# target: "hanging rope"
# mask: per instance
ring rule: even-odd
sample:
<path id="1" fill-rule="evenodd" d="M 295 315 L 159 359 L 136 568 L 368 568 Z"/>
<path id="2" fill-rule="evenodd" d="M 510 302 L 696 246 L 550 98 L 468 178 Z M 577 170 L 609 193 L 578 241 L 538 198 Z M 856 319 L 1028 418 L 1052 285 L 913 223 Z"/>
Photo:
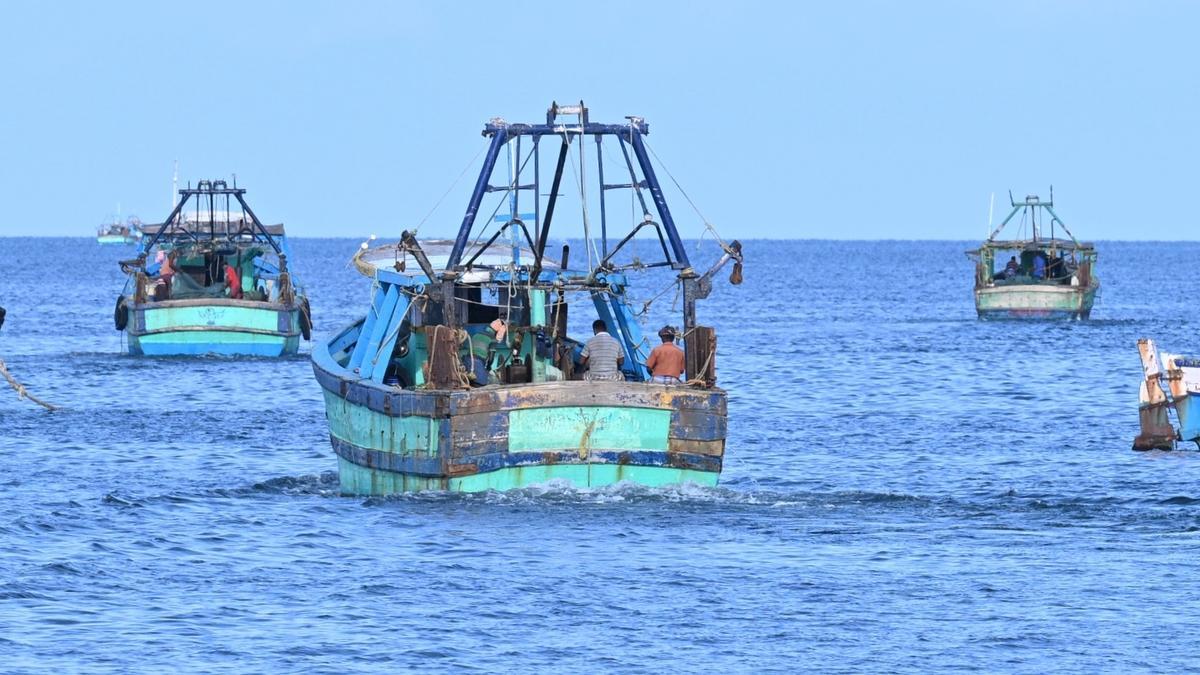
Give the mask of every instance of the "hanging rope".
<path id="1" fill-rule="evenodd" d="M 26 390 L 25 386 L 15 379 L 9 372 L 3 360 L 0 358 L 0 373 L 8 383 L 17 393 L 19 399 L 27 398 L 33 402 L 51 411 L 60 409 L 59 407 L 44 401 L 31 394 Z"/>
<path id="2" fill-rule="evenodd" d="M 576 170 L 574 161 L 567 162 L 571 167 L 571 171 L 581 198 L 581 208 L 586 252 L 588 256 L 588 268 L 590 272 L 594 267 L 594 261 L 600 260 L 600 256 L 593 239 L 590 235 L 590 223 L 587 209 L 586 192 L 580 172 Z M 582 172 L 583 160 L 582 141 L 579 152 L 579 162 Z M 570 153 L 572 144 L 568 142 L 568 153 Z M 567 140 L 567 135 L 564 131 L 563 138 Z"/>
<path id="3" fill-rule="evenodd" d="M 452 331 L 456 344 L 460 346 L 469 339 L 469 335 L 465 330 L 442 325 L 436 325 L 432 327 L 433 331 L 432 339 L 428 340 L 431 344 L 429 356 L 426 362 L 425 369 L 426 382 L 421 388 L 426 389 L 434 389 L 437 383 L 431 381 L 432 372 L 437 354 L 437 348 L 440 341 L 438 337 L 441 331 L 446 330 Z M 460 389 L 470 389 L 470 380 L 462 362 L 457 356 L 453 360 L 453 375 Z"/>

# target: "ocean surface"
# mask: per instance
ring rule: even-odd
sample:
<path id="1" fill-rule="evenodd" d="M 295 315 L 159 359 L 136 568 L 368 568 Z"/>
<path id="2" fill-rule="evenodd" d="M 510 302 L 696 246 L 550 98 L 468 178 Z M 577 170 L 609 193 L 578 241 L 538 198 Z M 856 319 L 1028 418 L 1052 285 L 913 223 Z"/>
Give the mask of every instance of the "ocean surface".
<path id="1" fill-rule="evenodd" d="M 582 672 L 1195 671 L 1200 664 L 1200 452 L 1131 452 L 1137 428 L 1138 336 L 1154 336 L 1165 349 L 1200 354 L 1200 243 L 1098 243 L 1101 292 L 1091 321 L 1070 323 L 980 322 L 973 315 L 969 242 L 749 241 L 743 286 L 718 282 L 699 315 L 719 330 L 719 381 L 729 392 L 729 440 L 720 488 L 577 490 L 554 484 L 510 493 L 463 495 L 436 493 L 369 499 L 339 496 L 321 399 L 306 354 L 286 360 L 150 359 L 126 356 L 110 313 L 124 282 L 116 262 L 132 248 L 98 246 L 92 239 L 0 239 L 0 302 L 9 312 L 0 336 L 0 356 L 33 393 L 63 407 L 50 413 L 0 388 L 0 672 L 391 672 L 401 670 Z M 346 265 L 359 240 L 293 240 L 294 268 L 310 295 L 318 338 L 364 312 L 369 283 Z M 668 291 L 651 306 L 646 323 L 654 329 L 667 318 L 674 295 Z M 637 292 L 647 300 L 663 287 L 661 273 Z M 696 259 L 713 259 L 706 241 Z"/>

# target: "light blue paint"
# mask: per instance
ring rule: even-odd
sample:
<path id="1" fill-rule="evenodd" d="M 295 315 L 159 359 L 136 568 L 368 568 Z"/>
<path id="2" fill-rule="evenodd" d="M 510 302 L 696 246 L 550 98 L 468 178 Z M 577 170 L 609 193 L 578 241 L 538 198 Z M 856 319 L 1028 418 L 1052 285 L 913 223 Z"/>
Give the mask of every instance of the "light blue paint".
<path id="1" fill-rule="evenodd" d="M 293 337 L 255 336 L 264 339 L 252 342 L 239 339 L 246 334 L 215 332 L 197 341 L 184 341 L 172 339 L 170 334 L 161 334 L 154 336 L 128 337 L 128 352 L 133 355 L 156 356 L 200 356 L 207 355 L 276 357 L 297 354 L 299 347 L 299 338 Z M 191 335 L 198 337 L 194 331 Z"/>

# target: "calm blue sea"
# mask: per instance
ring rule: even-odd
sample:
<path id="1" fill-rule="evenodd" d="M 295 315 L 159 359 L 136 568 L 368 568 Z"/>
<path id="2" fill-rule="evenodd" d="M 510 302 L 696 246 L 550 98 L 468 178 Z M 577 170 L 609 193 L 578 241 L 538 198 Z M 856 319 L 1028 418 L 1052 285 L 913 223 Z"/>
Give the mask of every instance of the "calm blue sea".
<path id="1" fill-rule="evenodd" d="M 32 392 L 64 407 L 51 414 L 0 389 L 0 672 L 386 672 L 406 669 L 567 672 L 1188 671 L 1200 665 L 1200 453 L 1135 453 L 1138 336 L 1155 336 L 1163 348 L 1200 353 L 1199 244 L 1100 242 L 1098 271 L 1103 285 L 1092 321 L 1081 323 L 983 323 L 973 317 L 969 242 L 748 241 L 745 285 L 718 284 L 700 315 L 719 329 L 719 380 L 730 391 L 728 454 L 721 488 L 573 490 L 554 485 L 503 494 L 428 494 L 381 499 L 339 497 L 319 391 L 306 356 L 285 360 L 152 360 L 125 356 L 110 313 L 124 280 L 115 262 L 132 249 L 99 247 L 92 239 L 0 239 L 0 302 L 9 314 L 0 336 L 0 356 Z M 363 311 L 368 283 L 345 264 L 358 240 L 294 240 L 294 265 L 311 298 L 317 335 L 327 335 Z M 651 307 L 648 324 L 661 324 L 674 296 L 668 292 Z M 660 275 L 640 292 L 647 299 L 662 287 Z"/>

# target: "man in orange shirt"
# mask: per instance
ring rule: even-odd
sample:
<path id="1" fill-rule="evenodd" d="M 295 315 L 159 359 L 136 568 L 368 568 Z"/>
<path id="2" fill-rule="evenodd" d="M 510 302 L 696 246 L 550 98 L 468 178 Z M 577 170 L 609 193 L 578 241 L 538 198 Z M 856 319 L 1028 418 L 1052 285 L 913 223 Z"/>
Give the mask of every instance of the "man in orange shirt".
<path id="1" fill-rule="evenodd" d="M 675 330 L 669 326 L 664 326 L 658 333 L 662 341 L 661 345 L 653 349 L 646 363 L 647 368 L 651 370 L 651 382 L 666 384 L 677 384 L 682 383 L 680 377 L 684 371 L 685 367 L 684 351 L 674 344 Z"/>
<path id="2" fill-rule="evenodd" d="M 243 297 L 240 274 L 232 265 L 227 262 L 224 271 L 225 282 L 231 299 L 242 299 Z"/>

